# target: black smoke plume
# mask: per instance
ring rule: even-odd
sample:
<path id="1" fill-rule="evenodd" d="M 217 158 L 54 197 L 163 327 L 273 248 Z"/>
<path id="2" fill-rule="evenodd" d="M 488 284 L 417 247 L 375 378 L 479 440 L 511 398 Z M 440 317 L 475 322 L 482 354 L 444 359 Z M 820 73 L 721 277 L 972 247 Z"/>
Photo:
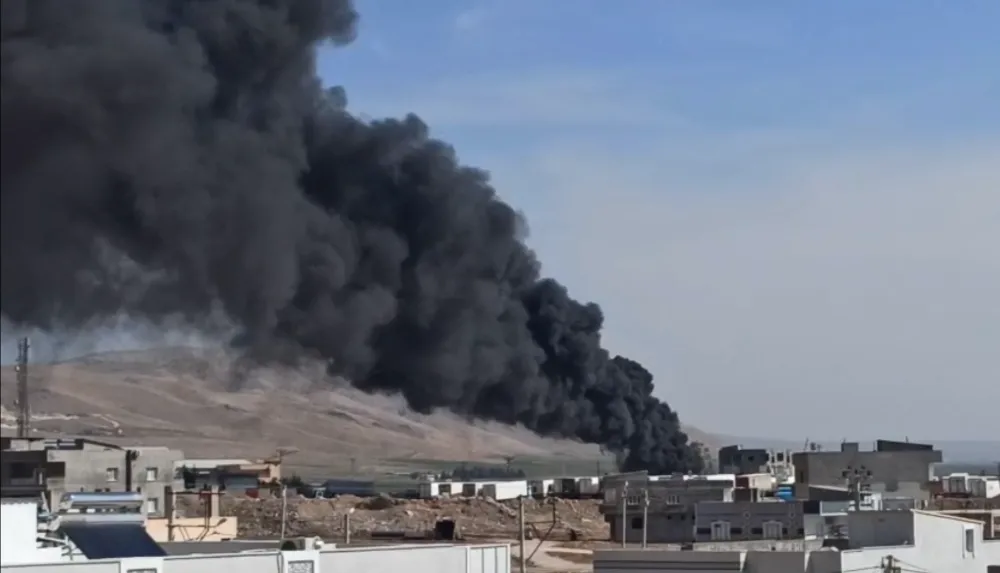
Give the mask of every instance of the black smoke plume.
<path id="1" fill-rule="evenodd" d="M 238 343 L 263 361 L 301 352 L 319 353 L 363 390 L 400 392 L 417 411 L 445 408 L 469 416 L 523 424 L 543 434 L 575 437 L 627 454 L 626 468 L 661 472 L 699 470 L 701 461 L 668 405 L 652 397 L 652 377 L 641 365 L 601 349 L 602 312 L 596 305 L 578 303 L 554 280 L 540 278 L 538 261 L 524 243 L 525 225 L 518 213 L 497 198 L 485 172 L 460 165 L 451 146 L 429 137 L 427 126 L 416 116 L 370 122 L 350 116 L 343 91 L 323 89 L 314 70 L 317 47 L 351 42 L 358 16 L 347 0 L 2 0 L 2 241 L 0 306 L 4 319 L 15 325 L 54 329 L 122 313 L 157 320 L 181 314 L 193 323 L 220 309 L 242 328 Z"/>

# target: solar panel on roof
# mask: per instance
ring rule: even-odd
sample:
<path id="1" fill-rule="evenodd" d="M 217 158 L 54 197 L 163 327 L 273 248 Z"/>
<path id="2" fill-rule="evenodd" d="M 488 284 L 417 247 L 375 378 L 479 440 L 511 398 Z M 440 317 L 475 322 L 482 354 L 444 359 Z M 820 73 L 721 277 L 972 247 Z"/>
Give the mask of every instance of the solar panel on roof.
<path id="1" fill-rule="evenodd" d="M 166 555 L 165 550 L 150 537 L 143 526 L 139 524 L 110 523 L 106 524 L 80 523 L 65 523 L 59 528 L 88 559 L 106 559 L 136 557 L 161 557 Z"/>

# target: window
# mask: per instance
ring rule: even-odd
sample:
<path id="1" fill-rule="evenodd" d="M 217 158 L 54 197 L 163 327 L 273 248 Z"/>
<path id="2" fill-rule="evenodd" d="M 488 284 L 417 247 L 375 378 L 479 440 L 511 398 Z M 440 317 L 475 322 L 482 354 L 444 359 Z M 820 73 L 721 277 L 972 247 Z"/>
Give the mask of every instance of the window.
<path id="1" fill-rule="evenodd" d="M 314 573 L 314 563 L 311 561 L 292 561 L 287 563 L 287 569 L 288 573 Z"/>
<path id="2" fill-rule="evenodd" d="M 158 468 L 154 467 L 146 467 L 146 474 L 145 481 L 150 482 L 154 482 L 158 480 Z"/>
<path id="3" fill-rule="evenodd" d="M 782 539 L 784 529 L 781 523 L 776 521 L 770 521 L 763 523 L 763 537 L 767 539 Z"/>
<path id="4" fill-rule="evenodd" d="M 159 502 L 158 498 L 148 498 L 146 504 L 148 514 L 159 514 Z"/>
<path id="5" fill-rule="evenodd" d="M 965 530 L 965 552 L 968 554 L 973 554 L 975 551 L 975 535 L 976 529 L 969 528 Z"/>
<path id="6" fill-rule="evenodd" d="M 631 528 L 634 529 L 642 529 L 643 527 L 643 518 L 639 517 L 636 517 L 631 519 Z"/>
<path id="7" fill-rule="evenodd" d="M 681 504 L 679 495 L 667 495 L 665 498 L 665 503 L 668 505 L 679 505 Z"/>
<path id="8" fill-rule="evenodd" d="M 115 467 L 110 467 L 106 469 L 106 482 L 117 482 L 119 479 L 119 469 Z"/>
<path id="9" fill-rule="evenodd" d="M 10 472 L 9 477 L 14 480 L 20 480 L 33 479 L 35 474 L 35 467 L 29 463 L 15 462 L 9 465 Z"/>
<path id="10" fill-rule="evenodd" d="M 711 528 L 707 528 L 701 527 L 696 529 L 696 534 L 699 535 L 711 535 L 712 531 Z"/>
<path id="11" fill-rule="evenodd" d="M 723 521 L 716 521 L 711 524 L 711 541 L 729 541 L 731 536 L 730 533 L 730 526 L 729 522 Z"/>

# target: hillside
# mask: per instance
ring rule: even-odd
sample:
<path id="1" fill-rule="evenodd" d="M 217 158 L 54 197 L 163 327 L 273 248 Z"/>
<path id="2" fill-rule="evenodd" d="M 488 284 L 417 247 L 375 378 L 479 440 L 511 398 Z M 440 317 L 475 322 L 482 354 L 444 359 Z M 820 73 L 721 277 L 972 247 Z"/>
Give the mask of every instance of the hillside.
<path id="1" fill-rule="evenodd" d="M 591 460 L 603 457 L 598 447 L 570 441 L 542 438 L 522 428 L 482 422 L 472 423 L 446 412 L 425 416 L 411 412 L 399 397 L 371 396 L 324 375 L 320 367 L 298 369 L 259 369 L 244 373 L 225 352 L 171 347 L 154 351 L 105 353 L 51 365 L 32 365 L 29 370 L 34 427 L 38 433 L 83 434 L 106 440 L 181 448 L 189 456 L 252 457 L 271 455 L 278 447 L 294 447 L 302 451 L 288 461 L 299 467 L 345 470 L 354 464 L 358 469 L 387 467 L 386 461 L 403 459 L 499 461 L 505 455 L 573 460 Z M 14 426 L 15 374 L 13 367 L 4 366 L 1 378 L 3 426 L 7 432 Z M 240 391 L 232 391 L 237 376 L 241 377 Z M 705 435 L 695 432 L 694 439 L 705 440 Z"/>

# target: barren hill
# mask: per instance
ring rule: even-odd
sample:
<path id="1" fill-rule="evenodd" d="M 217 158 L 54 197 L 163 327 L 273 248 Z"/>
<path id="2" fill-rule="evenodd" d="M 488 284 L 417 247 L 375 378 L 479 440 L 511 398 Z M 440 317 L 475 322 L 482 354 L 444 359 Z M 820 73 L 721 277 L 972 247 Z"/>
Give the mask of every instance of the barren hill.
<path id="1" fill-rule="evenodd" d="M 189 456 L 254 457 L 270 455 L 279 447 L 295 447 L 301 450 L 294 465 L 346 470 L 353 457 L 358 468 L 379 466 L 386 459 L 497 460 L 506 455 L 593 460 L 601 455 L 598 447 L 570 441 L 542 438 L 522 428 L 483 422 L 470 423 L 445 411 L 426 416 L 409 411 L 400 397 L 368 395 L 324 374 L 320 366 L 298 369 L 257 369 L 244 373 L 230 356 L 221 351 L 173 348 L 152 351 L 103 353 L 52 365 L 30 365 L 29 373 L 33 428 L 39 434 L 57 433 L 93 436 L 97 439 L 181 448 Z M 5 431 L 14 426 L 15 370 L 7 365 L 0 376 Z M 236 375 L 241 376 L 240 391 L 231 391 Z"/>

